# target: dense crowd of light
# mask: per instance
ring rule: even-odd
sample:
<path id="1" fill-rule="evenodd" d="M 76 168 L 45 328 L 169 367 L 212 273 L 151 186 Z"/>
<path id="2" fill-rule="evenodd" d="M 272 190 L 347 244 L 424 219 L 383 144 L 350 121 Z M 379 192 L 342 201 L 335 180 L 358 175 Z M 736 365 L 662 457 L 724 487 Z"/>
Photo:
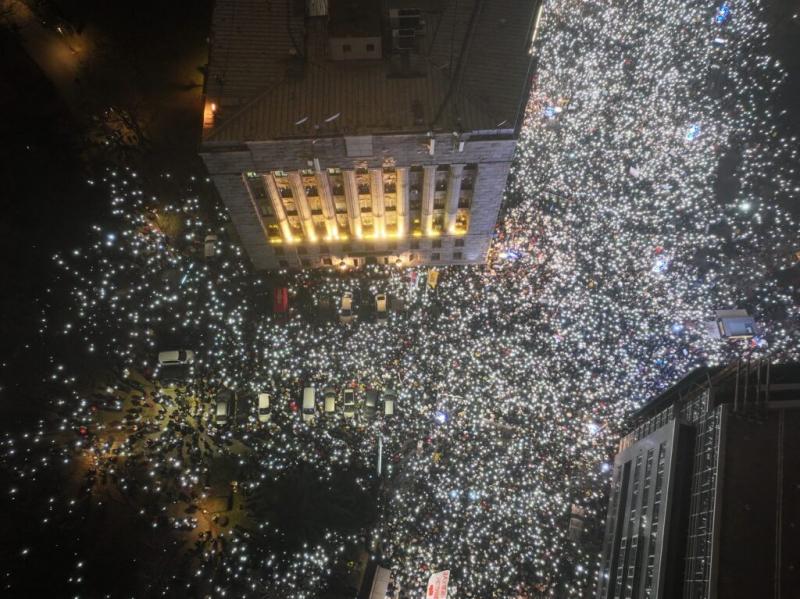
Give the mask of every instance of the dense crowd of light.
<path id="1" fill-rule="evenodd" d="M 567 536 L 570 509 L 579 507 L 594 526 L 604 515 L 603 500 L 612 448 L 627 413 L 697 366 L 722 363 L 745 354 L 797 359 L 796 290 L 788 284 L 799 231 L 789 209 L 796 196 L 796 140 L 783 137 L 767 99 L 782 81 L 782 69 L 765 54 L 766 30 L 756 0 L 627 2 L 612 4 L 579 0 L 547 0 L 535 45 L 538 69 L 505 208 L 485 267 L 442 267 L 437 289 L 427 288 L 427 268 L 368 267 L 365 273 L 284 272 L 293 308 L 287 315 L 270 314 L 269 295 L 230 236 L 224 210 L 193 197 L 167 204 L 151 197 L 131 171 L 108 173 L 116 227 L 95 227 L 95 245 L 54 258 L 73 288 L 74 314 L 58 331 L 81 341 L 87 354 L 102 354 L 123 372 L 153 374 L 157 351 L 182 347 L 198 353 L 193 394 L 209 403 L 224 386 L 245 393 L 271 393 L 272 422 L 221 428 L 187 410 L 155 441 L 162 463 L 150 463 L 152 491 L 197 487 L 209 463 L 182 464 L 173 449 L 201 433 L 221 444 L 227 439 L 245 443 L 241 486 L 254 494 L 289 469 L 305 464 L 323 481 L 351 468 L 370 473 L 356 483 L 374 495 L 378 519 L 362 538 L 375 557 L 392 569 L 399 586 L 420 597 L 430 572 L 448 568 L 459 597 L 507 597 L 524 592 L 580 594 L 592 586 L 598 558 Z M 302 598 L 318 596 L 334 563 L 358 536 L 331 529 L 317 548 L 282 555 L 237 532 L 216 567 L 196 571 L 212 589 Z M 397 415 L 355 423 L 319 414 L 313 427 L 302 423 L 297 412 L 302 386 L 397 390 Z M 743 307 L 756 317 L 761 334 L 746 343 L 710 338 L 704 326 L 716 309 Z M 365 317 L 346 327 L 335 318 L 336 303 L 347 290 L 369 305 L 377 292 L 388 293 L 396 309 L 385 326 Z M 59 425 L 65 430 L 93 424 L 85 401 Z M 55 356 L 52 378 L 72 388 L 76 379 Z M 203 258 L 203 239 L 211 232 L 219 236 L 214 258 Z M 380 487 L 374 487 L 379 438 L 385 460 Z M 24 478 L 31 468 L 6 451 L 5 459 Z M 195 181 L 190 192 L 207 197 L 209 182 Z M 127 451 L 144 452 L 131 440 Z M 68 402 L 83 397 L 75 387 Z"/>

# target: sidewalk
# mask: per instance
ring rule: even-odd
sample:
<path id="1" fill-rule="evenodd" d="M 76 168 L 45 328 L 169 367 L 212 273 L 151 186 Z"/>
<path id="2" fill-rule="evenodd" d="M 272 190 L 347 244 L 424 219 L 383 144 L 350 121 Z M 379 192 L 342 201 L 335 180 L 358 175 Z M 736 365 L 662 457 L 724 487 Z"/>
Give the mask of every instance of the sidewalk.
<path id="1" fill-rule="evenodd" d="M 90 37 L 85 30 L 82 36 L 68 32 L 60 33 L 45 27 L 21 0 L 0 0 L 0 10 L 11 9 L 10 22 L 18 28 L 21 46 L 37 64 L 58 91 L 74 116 L 81 119 L 86 117 L 81 108 L 81 91 L 78 81 L 83 64 L 90 57 L 91 51 Z"/>

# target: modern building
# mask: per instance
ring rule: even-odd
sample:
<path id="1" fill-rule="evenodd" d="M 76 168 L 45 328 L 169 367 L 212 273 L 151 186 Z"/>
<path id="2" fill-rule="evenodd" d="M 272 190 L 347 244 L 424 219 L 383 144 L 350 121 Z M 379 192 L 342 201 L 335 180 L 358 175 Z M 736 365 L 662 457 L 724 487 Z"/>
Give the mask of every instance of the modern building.
<path id="1" fill-rule="evenodd" d="M 256 269 L 326 266 L 361 266 L 365 264 L 478 263 L 484 261 L 495 225 L 532 81 L 533 58 L 530 50 L 538 6 L 537 1 L 497 0 L 283 0 L 217 0 L 213 16 L 210 60 L 206 75 L 202 157 Z"/>
<path id="2" fill-rule="evenodd" d="M 740 599 L 797 597 L 800 581 L 800 435 L 794 434 L 800 427 L 800 365 L 778 365 L 756 362 L 738 363 L 723 369 L 699 369 L 635 414 L 632 432 L 622 439 L 615 461 L 597 591 L 597 599 L 626 598 Z"/>

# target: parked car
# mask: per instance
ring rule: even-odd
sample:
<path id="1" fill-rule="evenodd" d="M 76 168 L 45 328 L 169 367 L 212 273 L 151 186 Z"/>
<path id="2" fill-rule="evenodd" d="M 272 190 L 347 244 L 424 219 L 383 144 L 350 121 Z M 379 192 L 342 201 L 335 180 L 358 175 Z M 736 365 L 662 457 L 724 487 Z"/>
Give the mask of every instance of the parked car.
<path id="1" fill-rule="evenodd" d="M 305 387 L 303 392 L 302 407 L 302 420 L 306 423 L 314 423 L 316 413 L 315 400 L 315 387 Z"/>
<path id="2" fill-rule="evenodd" d="M 343 413 L 346 418 L 353 418 L 355 415 L 355 391 L 351 388 L 345 388 L 342 393 L 343 399 Z"/>
<path id="3" fill-rule="evenodd" d="M 258 393 L 257 418 L 259 422 L 264 423 L 270 421 L 270 413 L 269 409 L 270 405 L 270 397 L 268 393 Z"/>
<path id="4" fill-rule="evenodd" d="M 206 235 L 204 242 L 204 257 L 209 258 L 215 256 L 216 252 L 216 242 L 218 241 L 218 237 L 214 234 Z"/>
<path id="5" fill-rule="evenodd" d="M 227 423 L 229 415 L 229 404 L 227 399 L 218 399 L 216 404 L 215 415 L 215 421 L 217 425 L 223 425 Z"/>
<path id="6" fill-rule="evenodd" d="M 323 394 L 323 408 L 325 413 L 330 414 L 334 413 L 336 408 L 336 396 L 335 392 L 333 388 L 329 386 L 324 389 Z"/>
<path id="7" fill-rule="evenodd" d="M 379 399 L 379 393 L 376 389 L 371 389 L 366 392 L 365 403 L 365 412 L 368 418 L 374 419 L 377 413 L 377 406 Z"/>
<path id="8" fill-rule="evenodd" d="M 376 297 L 376 318 L 378 323 L 386 323 L 388 319 L 388 300 L 386 294 L 377 294 Z"/>
<path id="9" fill-rule="evenodd" d="M 397 399 L 397 394 L 392 390 L 385 390 L 383 394 L 384 414 L 386 416 L 390 416 L 394 415 L 396 407 Z"/>
<path id="10" fill-rule="evenodd" d="M 340 306 L 339 319 L 342 324 L 349 324 L 354 320 L 353 305 L 353 296 L 351 292 L 345 292 L 342 297 Z"/>
<path id="11" fill-rule="evenodd" d="M 192 364 L 195 360 L 195 353 L 191 350 L 175 350 L 171 351 L 165 351 L 159 352 L 158 357 L 159 364 L 163 366 Z"/>

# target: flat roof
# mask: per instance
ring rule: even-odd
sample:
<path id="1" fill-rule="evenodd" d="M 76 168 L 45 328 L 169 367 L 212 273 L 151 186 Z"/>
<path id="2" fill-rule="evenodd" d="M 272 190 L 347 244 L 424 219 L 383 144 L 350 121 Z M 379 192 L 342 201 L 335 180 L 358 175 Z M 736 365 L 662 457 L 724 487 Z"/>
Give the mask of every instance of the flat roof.
<path id="1" fill-rule="evenodd" d="M 294 9 L 295 3 L 254 0 L 217 0 L 213 15 L 211 51 L 206 83 L 206 96 L 219 107 L 214 127 L 204 130 L 204 142 L 231 142 L 353 134 L 459 130 L 464 131 L 515 130 L 521 121 L 531 77 L 532 57 L 529 50 L 537 2 L 462 0 L 456 3 L 431 3 L 429 12 L 421 12 L 426 34 L 420 38 L 421 54 L 413 56 L 413 69 L 398 72 L 399 59 L 385 49 L 382 61 L 333 61 L 317 54 L 306 56 L 306 39 L 316 28 L 307 28 L 305 16 Z"/>

